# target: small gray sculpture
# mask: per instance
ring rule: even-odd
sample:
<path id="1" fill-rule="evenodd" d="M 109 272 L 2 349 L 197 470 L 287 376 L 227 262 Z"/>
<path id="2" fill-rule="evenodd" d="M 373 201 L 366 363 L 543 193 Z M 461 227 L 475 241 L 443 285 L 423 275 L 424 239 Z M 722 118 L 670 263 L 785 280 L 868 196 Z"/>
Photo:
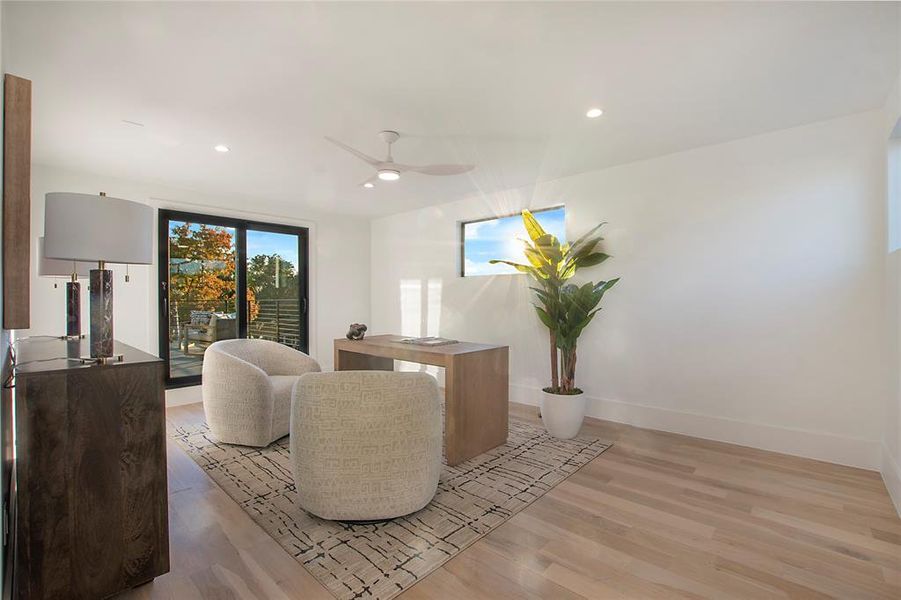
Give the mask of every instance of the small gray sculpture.
<path id="1" fill-rule="evenodd" d="M 349 340 L 362 340 L 364 337 L 368 327 L 364 324 L 358 323 L 352 323 L 346 336 Z"/>

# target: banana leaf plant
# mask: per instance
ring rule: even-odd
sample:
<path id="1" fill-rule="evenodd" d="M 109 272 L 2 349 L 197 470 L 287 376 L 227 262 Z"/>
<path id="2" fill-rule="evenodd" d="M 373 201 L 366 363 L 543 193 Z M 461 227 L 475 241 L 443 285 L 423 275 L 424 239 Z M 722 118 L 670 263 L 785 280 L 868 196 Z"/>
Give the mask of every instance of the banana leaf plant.
<path id="1" fill-rule="evenodd" d="M 531 277 L 537 285 L 530 287 L 536 298 L 535 308 L 541 322 L 548 328 L 550 341 L 551 385 L 544 391 L 556 394 L 577 394 L 582 392 L 575 385 L 578 338 L 600 309 L 599 305 L 605 292 L 618 282 L 619 278 L 594 283 L 589 282 L 580 286 L 567 282 L 579 269 L 598 265 L 610 257 L 596 248 L 603 239 L 597 233 L 605 223 L 599 224 L 572 243 L 561 244 L 556 237 L 546 232 L 530 211 L 522 210 L 522 216 L 525 229 L 530 239 L 523 241 L 526 264 L 494 259 L 488 262 L 506 264 Z"/>

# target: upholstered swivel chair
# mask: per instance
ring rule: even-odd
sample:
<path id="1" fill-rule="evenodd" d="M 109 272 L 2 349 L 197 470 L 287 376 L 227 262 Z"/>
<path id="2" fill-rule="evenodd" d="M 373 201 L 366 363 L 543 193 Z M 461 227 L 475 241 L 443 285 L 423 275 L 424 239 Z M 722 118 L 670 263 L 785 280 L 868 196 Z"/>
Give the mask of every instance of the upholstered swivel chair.
<path id="1" fill-rule="evenodd" d="M 291 416 L 291 464 L 300 506 L 308 512 L 325 519 L 344 521 L 363 521 L 386 520 L 418 511 L 430 501 L 436 492 L 442 465 L 442 440 L 441 401 L 435 379 L 426 373 L 371 371 L 342 371 L 327 373 L 310 373 L 301 377 L 294 391 Z"/>
<path id="2" fill-rule="evenodd" d="M 215 342 L 205 351 L 202 372 L 202 399 L 207 422 L 214 437 L 221 442 L 259 447 L 266 446 L 289 433 L 292 389 L 302 374 L 321 371 L 318 363 L 306 354 L 272 341 L 257 339 L 232 339 Z"/>

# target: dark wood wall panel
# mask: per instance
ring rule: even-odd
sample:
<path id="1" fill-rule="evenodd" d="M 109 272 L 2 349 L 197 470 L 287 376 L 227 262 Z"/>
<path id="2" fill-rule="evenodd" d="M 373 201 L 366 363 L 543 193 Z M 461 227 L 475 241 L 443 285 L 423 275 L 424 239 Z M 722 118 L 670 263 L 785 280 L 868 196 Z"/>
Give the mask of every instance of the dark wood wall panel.
<path id="1" fill-rule="evenodd" d="M 30 325 L 30 202 L 31 130 L 31 81 L 7 74 L 4 78 L 4 115 L 3 136 L 4 140 L 3 179 L 3 329 L 27 329 Z"/>
<path id="2" fill-rule="evenodd" d="M 0 567 L 0 587 L 2 591 L 0 598 L 7 600 L 11 597 L 15 538 L 16 498 L 14 468 L 12 405 L 13 401 L 12 386 L 6 384 L 11 376 L 13 368 L 11 348 L 7 347 L 4 353 L 2 367 L 0 371 L 0 380 L 3 384 L 0 396 L 1 403 L 0 408 L 0 437 L 2 437 L 2 505 L 7 514 L 8 531 L 3 534 L 3 563 Z"/>

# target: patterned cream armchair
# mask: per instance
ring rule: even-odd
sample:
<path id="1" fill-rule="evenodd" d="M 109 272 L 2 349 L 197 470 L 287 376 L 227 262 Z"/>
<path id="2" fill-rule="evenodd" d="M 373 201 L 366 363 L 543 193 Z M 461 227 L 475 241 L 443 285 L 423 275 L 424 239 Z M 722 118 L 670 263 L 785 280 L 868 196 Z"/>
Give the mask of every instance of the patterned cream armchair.
<path id="1" fill-rule="evenodd" d="M 266 446 L 289 433 L 292 389 L 302 374 L 321 371 L 318 363 L 306 354 L 272 341 L 256 339 L 232 339 L 215 342 L 206 350 L 202 370 L 202 399 L 207 422 L 213 435 L 221 442 L 260 447 Z"/>
<path id="2" fill-rule="evenodd" d="M 389 519 L 418 511 L 430 502 L 436 492 L 442 465 L 442 439 L 441 402 L 436 380 L 426 373 L 371 371 L 342 371 L 327 373 L 311 373 L 301 377 L 295 389 L 292 403 L 290 449 L 292 470 L 301 507 L 320 518 L 345 521 L 368 521 Z"/>

